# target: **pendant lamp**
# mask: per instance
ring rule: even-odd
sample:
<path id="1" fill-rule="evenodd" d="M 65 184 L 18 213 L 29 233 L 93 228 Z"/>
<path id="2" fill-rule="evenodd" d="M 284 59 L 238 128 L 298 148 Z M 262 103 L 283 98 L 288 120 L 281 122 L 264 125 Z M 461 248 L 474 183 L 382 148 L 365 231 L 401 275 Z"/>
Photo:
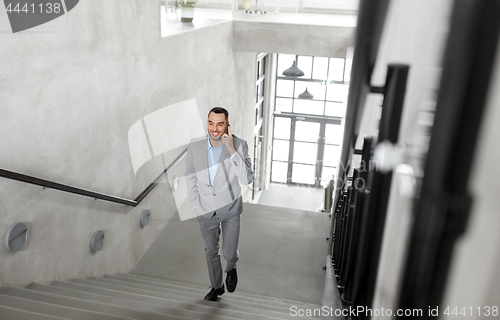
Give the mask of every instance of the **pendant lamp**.
<path id="1" fill-rule="evenodd" d="M 303 93 L 299 94 L 298 98 L 303 99 L 313 99 L 314 96 L 308 91 L 307 86 L 306 89 Z"/>
<path id="2" fill-rule="evenodd" d="M 304 76 L 304 72 L 297 67 L 296 61 L 294 61 L 291 67 L 285 70 L 282 74 L 283 75 L 286 77 L 297 77 Z"/>

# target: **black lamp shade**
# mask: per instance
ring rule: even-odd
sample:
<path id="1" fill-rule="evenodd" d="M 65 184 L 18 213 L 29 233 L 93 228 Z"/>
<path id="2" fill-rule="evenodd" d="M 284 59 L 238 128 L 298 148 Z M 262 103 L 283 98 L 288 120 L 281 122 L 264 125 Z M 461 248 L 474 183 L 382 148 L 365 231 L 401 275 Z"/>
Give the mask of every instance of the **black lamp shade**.
<path id="1" fill-rule="evenodd" d="M 291 67 L 285 70 L 282 74 L 283 75 L 287 77 L 297 77 L 304 76 L 304 72 L 297 67 L 296 61 L 294 61 Z"/>
<path id="2" fill-rule="evenodd" d="M 308 90 L 306 86 L 306 90 L 298 96 L 298 98 L 303 99 L 313 99 L 313 96 Z"/>

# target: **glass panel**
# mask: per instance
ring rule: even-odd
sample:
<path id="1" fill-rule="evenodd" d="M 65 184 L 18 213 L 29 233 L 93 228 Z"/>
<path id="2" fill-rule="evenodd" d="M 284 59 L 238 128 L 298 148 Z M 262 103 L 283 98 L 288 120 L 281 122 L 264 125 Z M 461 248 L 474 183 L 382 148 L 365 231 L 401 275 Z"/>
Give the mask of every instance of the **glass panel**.
<path id="1" fill-rule="evenodd" d="M 287 183 L 287 179 L 288 163 L 284 162 L 279 162 L 273 161 L 272 163 L 271 180 L 275 182 L 280 182 Z"/>
<path id="2" fill-rule="evenodd" d="M 315 176 L 316 166 L 312 165 L 293 164 L 292 175 L 292 182 L 298 183 L 311 184 L 315 184 Z"/>
<path id="3" fill-rule="evenodd" d="M 323 166 L 322 177 L 322 182 L 327 183 L 333 178 L 336 173 L 336 168 Z"/>
<path id="4" fill-rule="evenodd" d="M 325 98 L 325 92 L 326 86 L 321 85 L 321 83 L 307 82 L 296 81 L 295 84 L 295 93 L 294 95 L 296 99 L 299 95 L 304 92 L 307 88 L 309 93 L 310 93 L 315 97 L 312 99 L 319 100 L 324 100 Z"/>
<path id="5" fill-rule="evenodd" d="M 276 104 L 275 109 L 276 111 L 287 112 L 292 112 L 292 104 L 293 100 L 292 99 L 276 98 Z"/>
<path id="6" fill-rule="evenodd" d="M 296 123 L 295 136 L 295 140 L 301 141 L 312 142 L 317 143 L 319 135 L 320 125 L 320 123 L 303 121 L 297 121 Z"/>
<path id="7" fill-rule="evenodd" d="M 258 100 L 264 97 L 264 87 L 265 89 L 264 79 L 258 86 L 257 84 L 256 97 L 256 102 L 260 101 Z"/>
<path id="8" fill-rule="evenodd" d="M 312 74 L 312 57 L 310 56 L 299 56 L 297 67 L 304 72 L 304 76 L 303 76 L 298 79 L 302 78 L 305 78 L 310 79 Z"/>
<path id="9" fill-rule="evenodd" d="M 293 90 L 294 84 L 293 80 L 279 80 L 281 79 L 277 80 L 276 95 L 282 97 L 293 97 Z"/>
<path id="10" fill-rule="evenodd" d="M 337 167 L 340 157 L 341 150 L 340 146 L 329 145 L 325 145 L 323 164 L 325 166 Z"/>
<path id="11" fill-rule="evenodd" d="M 263 101 L 257 106 L 256 111 L 256 124 L 262 119 L 263 115 L 263 107 L 264 109 Z"/>
<path id="12" fill-rule="evenodd" d="M 315 165 L 317 160 L 317 143 L 294 142 L 293 161 L 295 162 L 307 164 L 311 164 Z"/>
<path id="13" fill-rule="evenodd" d="M 329 116 L 340 117 L 345 117 L 346 109 L 347 105 L 345 102 L 341 103 L 333 102 L 326 102 L 326 104 L 325 115 Z"/>
<path id="14" fill-rule="evenodd" d="M 278 57 L 278 63 L 277 72 L 277 76 L 284 76 L 282 75 L 283 71 L 284 71 L 292 66 L 294 60 L 295 61 L 296 60 L 296 56 L 294 55 L 283 54 L 279 54 Z"/>
<path id="15" fill-rule="evenodd" d="M 279 140 L 274 140 L 273 145 L 273 149 L 272 156 L 273 160 L 286 161 L 288 161 L 289 155 L 289 141 Z"/>
<path id="16" fill-rule="evenodd" d="M 295 101 L 294 108 L 294 112 L 296 113 L 300 113 L 318 115 L 323 115 L 324 109 L 324 101 L 316 101 L 310 100 L 296 99 Z"/>
<path id="17" fill-rule="evenodd" d="M 349 85 L 343 84 L 332 84 L 327 87 L 327 100 L 330 101 L 342 102 L 346 102 L 347 100 Z"/>
<path id="18" fill-rule="evenodd" d="M 274 137 L 275 138 L 289 140 L 290 138 L 290 133 L 291 119 L 289 118 L 275 117 L 274 132 L 273 138 Z"/>
<path id="19" fill-rule="evenodd" d="M 327 124 L 326 123 L 325 134 L 325 142 L 328 144 L 334 144 L 341 145 L 343 137 L 343 128 L 341 125 Z"/>
<path id="20" fill-rule="evenodd" d="M 313 73 L 312 78 L 314 79 L 323 80 L 327 80 L 328 62 L 328 58 L 320 57 L 314 57 Z"/>
<path id="21" fill-rule="evenodd" d="M 340 58 L 331 58 L 329 68 L 328 79 L 334 81 L 343 81 L 344 67 L 344 59 Z"/>

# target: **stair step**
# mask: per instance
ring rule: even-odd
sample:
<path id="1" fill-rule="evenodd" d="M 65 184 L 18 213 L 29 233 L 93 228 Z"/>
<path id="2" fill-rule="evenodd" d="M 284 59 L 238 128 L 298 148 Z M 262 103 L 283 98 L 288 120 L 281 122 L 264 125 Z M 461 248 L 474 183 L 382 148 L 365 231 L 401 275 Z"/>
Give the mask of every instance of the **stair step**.
<path id="1" fill-rule="evenodd" d="M 159 278 L 154 277 L 146 275 L 135 273 L 125 274 L 121 273 L 116 275 L 121 277 L 139 279 L 151 281 L 160 284 L 164 284 L 178 288 L 191 288 L 195 290 L 206 290 L 202 286 L 194 284 L 186 283 L 181 282 L 169 279 Z M 247 297 L 260 300 L 271 301 L 277 302 L 289 306 L 301 306 L 312 308 L 318 308 L 319 305 L 286 299 L 264 296 L 256 294 L 246 293 L 241 293 L 235 292 L 231 294 L 242 297 Z"/>
<path id="2" fill-rule="evenodd" d="M 262 296 L 239 292 L 235 294 L 226 292 L 216 303 L 202 300 L 208 289 L 198 285 L 134 274 L 105 275 L 103 278 L 75 279 L 70 282 L 55 281 L 50 285 L 33 284 L 26 288 L 6 287 L 0 290 L 0 319 L 76 319 L 108 320 L 123 319 L 171 320 L 191 319 L 202 320 L 233 320 L 237 319 L 252 320 L 306 319 L 312 318 L 292 316 L 292 306 L 302 309 L 314 308 L 319 310 L 319 306 L 294 301 Z"/>
<path id="3" fill-rule="evenodd" d="M 127 275 L 120 274 L 116 275 L 107 275 L 103 277 L 127 282 L 147 285 L 166 289 L 175 290 L 175 292 L 182 291 L 188 293 L 195 294 L 196 297 L 204 296 L 207 292 L 207 288 L 200 286 L 196 288 L 191 286 L 185 286 L 167 283 L 162 281 L 155 281 L 155 279 L 144 279 L 132 277 L 128 277 Z M 313 307 L 300 302 L 288 303 L 282 300 L 277 300 L 267 299 L 261 296 L 257 297 L 248 295 L 244 293 L 233 292 L 226 298 L 231 298 L 232 300 L 245 301 L 271 306 L 276 306 L 288 309 L 293 306 L 297 306 L 302 308 L 307 307 Z"/>
<path id="4" fill-rule="evenodd" d="M 148 303 L 153 307 L 166 308 L 164 307 L 181 308 L 199 312 L 249 320 L 258 320 L 285 319 L 289 318 L 289 314 L 283 315 L 279 313 L 280 317 L 274 315 L 275 313 L 270 314 L 264 310 L 256 310 L 252 308 L 238 307 L 221 302 L 224 296 L 222 296 L 218 302 L 210 302 L 201 300 L 197 301 L 187 301 L 182 299 L 176 299 L 133 293 L 121 290 L 115 290 L 107 288 L 98 287 L 91 284 L 84 285 L 71 282 L 58 281 L 54 281 L 50 287 L 65 288 L 93 294 L 103 295 L 111 297 L 134 301 L 142 303 Z M 155 310 L 157 313 L 162 311 Z"/>
<path id="5" fill-rule="evenodd" d="M 57 286 L 59 284 L 47 286 L 49 285 L 34 284 L 28 289 L 76 298 L 89 301 L 95 301 L 132 308 L 136 310 L 162 314 L 174 317 L 189 318 L 189 319 L 226 320 L 238 319 L 239 318 L 220 315 L 214 315 L 207 313 L 212 311 L 206 307 L 200 311 L 194 311 L 186 309 L 171 307 L 171 305 L 178 306 L 178 303 L 167 301 L 156 301 L 147 297 L 130 294 L 128 298 L 110 296 L 105 293 L 113 294 L 113 291 L 98 288 L 94 290 L 86 286 L 73 284 L 72 287 L 78 287 L 73 289 Z M 188 304 L 184 304 L 180 307 L 190 307 Z"/>
<path id="6" fill-rule="evenodd" d="M 135 284 L 131 284 L 114 280 L 102 278 L 104 279 L 87 279 L 89 280 L 77 279 L 73 280 L 74 283 L 86 284 L 124 291 L 158 297 L 163 297 L 169 299 L 194 303 L 201 303 L 211 305 L 213 303 L 206 301 L 202 301 L 203 296 L 191 297 L 184 295 L 180 292 L 178 294 L 169 292 L 166 292 L 160 288 Z M 240 308 L 246 307 L 249 313 L 257 313 L 261 311 L 265 311 L 270 315 L 277 317 L 281 316 L 284 314 L 289 314 L 290 310 L 285 308 L 265 306 L 249 302 L 235 301 L 229 298 L 226 298 L 226 295 L 230 297 L 230 293 L 225 293 L 222 297 L 218 298 L 225 303 L 225 304 Z"/>
<path id="7" fill-rule="evenodd" d="M 97 312 L 62 306 L 58 305 L 45 303 L 6 295 L 5 290 L 0 293 L 0 305 L 43 314 L 53 316 L 76 320 L 85 320 L 89 319 L 96 320 L 107 320 L 130 319 L 134 318 L 125 318 Z"/>
<path id="8" fill-rule="evenodd" d="M 119 280 L 118 279 L 104 278 L 95 278 L 91 277 L 86 280 L 93 281 L 98 281 L 102 283 L 108 283 L 114 285 L 124 286 L 136 289 L 141 289 L 161 293 L 170 294 L 178 296 L 197 300 L 203 298 L 209 290 L 205 290 L 202 294 L 202 292 L 196 293 L 183 291 L 182 288 L 177 289 L 165 288 L 156 286 L 149 284 L 144 284 L 136 282 L 130 282 L 123 279 Z M 233 304 L 244 305 L 251 307 L 257 308 L 257 307 L 272 311 L 283 312 L 289 312 L 289 308 L 282 306 L 276 306 L 264 305 L 259 302 L 249 299 L 235 299 L 232 293 L 227 292 L 227 290 L 223 297 L 225 302 Z"/>
<path id="9" fill-rule="evenodd" d="M 0 319 L 5 320 L 64 320 L 65 318 L 58 317 L 47 315 L 42 314 L 5 306 L 0 305 Z"/>
<path id="10" fill-rule="evenodd" d="M 179 317 L 133 309 L 127 306 L 120 306 L 98 301 L 90 301 L 78 298 L 33 290 L 22 289 L 20 288 L 8 287 L 2 293 L 10 296 L 42 302 L 74 308 L 104 313 L 122 317 L 153 320 L 179 320 L 186 319 L 183 317 Z"/>

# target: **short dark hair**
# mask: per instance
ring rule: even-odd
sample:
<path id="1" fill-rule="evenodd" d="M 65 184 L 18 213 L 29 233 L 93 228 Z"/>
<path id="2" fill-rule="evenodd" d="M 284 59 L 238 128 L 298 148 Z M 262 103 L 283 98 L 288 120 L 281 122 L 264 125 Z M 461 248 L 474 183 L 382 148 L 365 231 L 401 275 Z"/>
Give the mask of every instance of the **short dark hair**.
<path id="1" fill-rule="evenodd" d="M 207 118 L 210 114 L 210 113 L 223 114 L 221 113 L 225 114 L 226 120 L 228 120 L 229 113 L 228 112 L 225 108 L 219 107 L 213 107 L 209 112 Z"/>

